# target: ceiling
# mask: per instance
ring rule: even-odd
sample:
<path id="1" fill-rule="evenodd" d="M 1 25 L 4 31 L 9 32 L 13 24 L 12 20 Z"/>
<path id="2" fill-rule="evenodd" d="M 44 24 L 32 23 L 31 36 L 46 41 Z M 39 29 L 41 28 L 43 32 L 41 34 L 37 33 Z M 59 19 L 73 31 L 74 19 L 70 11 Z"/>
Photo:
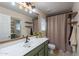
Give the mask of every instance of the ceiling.
<path id="1" fill-rule="evenodd" d="M 12 2 L 0 2 L 0 6 L 3 7 L 7 8 L 8 9 L 12 10 L 25 15 L 32 17 L 32 18 L 37 17 L 37 14 L 34 13 L 30 14 L 30 13 L 25 11 L 21 9 L 19 9 L 19 7 L 15 5 L 14 6 L 10 3 Z"/>
<path id="2" fill-rule="evenodd" d="M 38 9 L 47 15 L 61 13 L 59 12 L 70 11 L 72 10 L 73 3 L 71 2 L 38 2 L 36 3 L 35 1 L 35 5 L 37 9 Z M 22 14 L 27 15 L 34 18 L 34 17 L 38 16 L 34 13 L 30 14 L 28 12 L 24 12 L 26 11 L 20 9 L 16 6 L 12 6 L 10 2 L 0 2 L 0 6 L 4 7 L 8 9 L 10 9 L 17 12 Z"/>
<path id="3" fill-rule="evenodd" d="M 73 3 L 71 2 L 38 2 L 40 3 L 36 3 L 36 7 L 46 14 L 48 15 L 52 14 L 56 14 L 62 12 L 71 11 L 72 9 Z"/>

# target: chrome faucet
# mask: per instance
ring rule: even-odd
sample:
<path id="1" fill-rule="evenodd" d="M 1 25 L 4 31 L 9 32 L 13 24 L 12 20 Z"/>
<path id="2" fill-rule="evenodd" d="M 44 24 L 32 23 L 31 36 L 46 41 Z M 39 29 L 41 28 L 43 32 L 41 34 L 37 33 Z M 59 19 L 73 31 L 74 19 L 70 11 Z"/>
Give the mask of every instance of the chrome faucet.
<path id="1" fill-rule="evenodd" d="M 27 41 L 30 40 L 28 37 L 29 36 L 27 34 L 25 43 L 29 42 Z"/>

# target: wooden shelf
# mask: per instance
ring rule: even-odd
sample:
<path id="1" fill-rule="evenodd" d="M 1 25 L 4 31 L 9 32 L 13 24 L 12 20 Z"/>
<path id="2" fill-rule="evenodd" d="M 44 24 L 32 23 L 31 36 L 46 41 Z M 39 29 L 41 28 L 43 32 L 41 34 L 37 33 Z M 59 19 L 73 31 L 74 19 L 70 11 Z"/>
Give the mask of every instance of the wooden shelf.
<path id="1" fill-rule="evenodd" d="M 24 23 L 33 24 L 33 22 L 27 22 L 27 21 Z"/>
<path id="2" fill-rule="evenodd" d="M 67 24 L 77 24 L 79 22 L 77 21 L 73 21 L 69 23 Z"/>
<path id="3" fill-rule="evenodd" d="M 66 14 L 69 16 L 71 16 L 71 18 L 73 18 L 79 13 L 77 12 L 71 12 Z M 67 24 L 77 24 L 79 22 L 77 21 L 71 21 L 71 22 Z"/>
<path id="4" fill-rule="evenodd" d="M 28 28 L 32 28 L 32 26 L 24 26 Z"/>
<path id="5" fill-rule="evenodd" d="M 73 19 L 78 13 L 79 12 L 69 12 L 71 13 L 67 13 L 67 15 L 71 15 Z"/>

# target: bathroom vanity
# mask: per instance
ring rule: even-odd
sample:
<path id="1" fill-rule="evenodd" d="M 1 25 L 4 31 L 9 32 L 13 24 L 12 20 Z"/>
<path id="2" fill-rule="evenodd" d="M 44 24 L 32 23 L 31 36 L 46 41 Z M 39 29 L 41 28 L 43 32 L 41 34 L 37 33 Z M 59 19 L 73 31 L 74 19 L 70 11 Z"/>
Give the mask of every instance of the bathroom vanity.
<path id="1" fill-rule="evenodd" d="M 47 56 L 48 54 L 48 38 L 35 38 L 30 40 L 29 42 L 25 43 L 25 38 L 23 39 L 19 42 L 5 47 L 1 48 L 0 49 L 0 56 Z"/>
<path id="2" fill-rule="evenodd" d="M 48 54 L 48 41 L 45 41 L 45 42 L 38 46 L 34 49 L 28 53 L 23 56 L 47 56 Z"/>

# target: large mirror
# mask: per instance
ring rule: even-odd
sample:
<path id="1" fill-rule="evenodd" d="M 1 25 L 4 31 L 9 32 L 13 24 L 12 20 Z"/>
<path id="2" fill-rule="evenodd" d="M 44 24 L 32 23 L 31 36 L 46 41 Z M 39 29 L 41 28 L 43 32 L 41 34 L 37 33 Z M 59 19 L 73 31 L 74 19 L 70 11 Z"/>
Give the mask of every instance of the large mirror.
<path id="1" fill-rule="evenodd" d="M 11 17 L 11 39 L 17 38 L 21 36 L 21 21 L 16 18 Z"/>
<path id="2" fill-rule="evenodd" d="M 30 32 L 31 28 L 28 27 L 31 27 L 32 21 L 31 24 L 26 22 L 27 18 L 26 20 L 23 20 L 19 18 L 14 17 L 0 13 L 0 42 L 2 42 L 10 40 L 15 40 L 24 36 L 25 38 L 25 36 L 30 34 Z"/>
<path id="3" fill-rule="evenodd" d="M 10 16 L 3 14 L 0 13 L 0 41 L 10 40 L 11 30 L 11 16 Z"/>

